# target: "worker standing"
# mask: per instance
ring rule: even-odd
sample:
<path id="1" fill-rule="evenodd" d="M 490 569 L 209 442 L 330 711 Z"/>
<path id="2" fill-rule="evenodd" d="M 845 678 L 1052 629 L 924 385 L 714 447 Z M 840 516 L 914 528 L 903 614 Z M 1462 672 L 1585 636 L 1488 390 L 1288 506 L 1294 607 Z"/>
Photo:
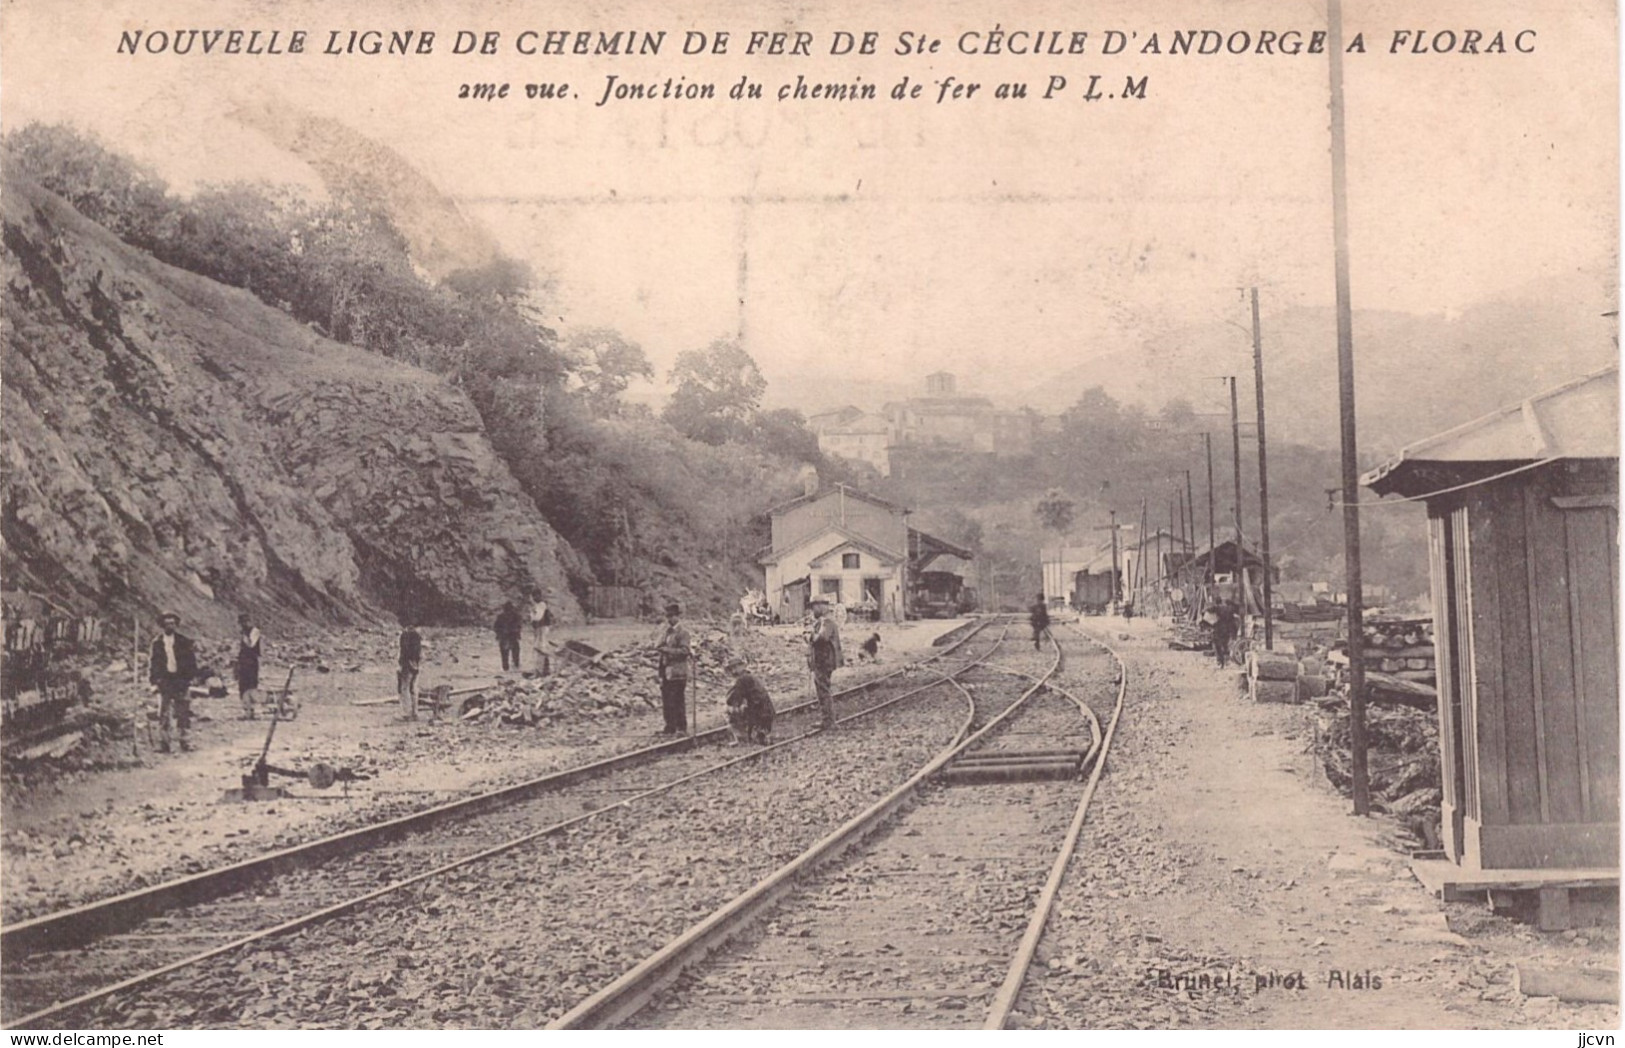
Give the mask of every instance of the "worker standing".
<path id="1" fill-rule="evenodd" d="M 550 649 L 549 633 L 555 617 L 548 603 L 545 591 L 535 591 L 530 610 L 530 619 L 536 669 L 538 673 L 544 676 L 550 673 Z"/>
<path id="2" fill-rule="evenodd" d="M 832 689 L 832 674 L 841 662 L 840 631 L 830 614 L 828 601 L 818 600 L 811 604 L 814 621 L 808 636 L 808 664 L 812 674 L 815 694 L 821 713 L 821 728 L 833 728 L 836 722 Z"/>
<path id="3" fill-rule="evenodd" d="M 416 686 L 422 659 L 422 638 L 412 617 L 404 617 L 404 627 L 399 638 L 398 674 L 397 681 L 402 720 L 415 721 L 417 697 Z"/>
<path id="4" fill-rule="evenodd" d="M 681 735 L 687 733 L 686 693 L 693 662 L 692 644 L 689 632 L 680 622 L 681 606 L 672 601 L 665 606 L 666 626 L 656 646 L 659 658 L 658 665 L 664 722 L 662 734 Z"/>
<path id="5" fill-rule="evenodd" d="M 519 611 L 513 601 L 505 602 L 493 625 L 499 647 L 503 672 L 511 668 L 517 670 L 521 668 L 520 655 L 520 644 L 523 627 Z"/>
<path id="6" fill-rule="evenodd" d="M 1050 636 L 1050 619 L 1047 605 L 1044 596 L 1041 592 L 1036 598 L 1030 609 L 1030 620 L 1035 650 L 1042 650 L 1042 642 Z"/>
<path id="7" fill-rule="evenodd" d="M 240 629 L 239 646 L 235 666 L 235 670 L 244 719 L 252 720 L 257 717 L 258 690 L 261 652 L 261 633 L 252 623 L 248 613 L 241 613 L 238 620 Z"/>
<path id="8" fill-rule="evenodd" d="M 197 673 L 196 650 L 192 639 L 178 632 L 178 614 L 167 612 L 160 616 L 161 634 L 152 644 L 149 654 L 149 681 L 158 690 L 160 697 L 160 751 L 171 753 L 172 725 L 182 751 L 191 751 L 189 735 L 191 717 L 189 688 Z"/>
<path id="9" fill-rule="evenodd" d="M 1236 635 L 1237 617 L 1229 601 L 1221 600 L 1213 608 L 1212 636 L 1215 658 L 1220 669 L 1226 667 L 1229 661 L 1232 645 Z"/>

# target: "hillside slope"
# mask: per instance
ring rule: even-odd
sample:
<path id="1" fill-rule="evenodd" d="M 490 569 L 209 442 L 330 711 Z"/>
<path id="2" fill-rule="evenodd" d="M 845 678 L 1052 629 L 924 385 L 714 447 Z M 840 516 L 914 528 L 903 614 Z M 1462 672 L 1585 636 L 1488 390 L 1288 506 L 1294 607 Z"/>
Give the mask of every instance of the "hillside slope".
<path id="1" fill-rule="evenodd" d="M 158 262 L 118 240 L 45 190 L 7 172 L 2 200 L 7 329 L 4 360 L 0 566 L 8 587 L 33 589 L 77 609 L 137 614 L 173 606 L 201 629 L 225 629 L 241 607 L 269 622 L 367 622 L 407 613 L 432 622 L 483 621 L 503 602 L 534 583 L 547 586 L 566 615 L 575 612 L 559 561 L 573 557 L 494 453 L 475 410 L 460 391 L 429 373 L 327 340 L 247 294 Z"/>
<path id="2" fill-rule="evenodd" d="M 1356 386 L 1362 466 L 1374 465 L 1406 444 L 1603 366 L 1615 358 L 1617 325 L 1601 305 L 1582 309 L 1532 287 L 1526 299 L 1477 305 L 1452 318 L 1366 310 L 1354 311 Z M 1247 330 L 1222 323 L 1178 330 L 1062 371 L 1025 391 L 1026 401 L 1046 411 L 1064 411 L 1086 387 L 1100 385 L 1116 398 L 1156 410 L 1173 397 L 1188 398 L 1200 412 L 1228 412 L 1227 394 L 1213 375 L 1238 374 L 1241 411 L 1245 420 L 1253 417 L 1251 346 Z M 1335 314 L 1329 309 L 1295 307 L 1262 316 L 1270 438 L 1326 448 L 1338 447 L 1338 382 Z"/>

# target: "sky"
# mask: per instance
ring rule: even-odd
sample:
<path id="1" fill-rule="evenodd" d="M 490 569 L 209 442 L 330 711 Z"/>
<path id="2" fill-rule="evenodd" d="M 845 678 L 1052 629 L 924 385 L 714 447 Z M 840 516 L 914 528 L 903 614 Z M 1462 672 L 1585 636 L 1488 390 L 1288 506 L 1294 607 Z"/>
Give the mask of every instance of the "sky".
<path id="1" fill-rule="evenodd" d="M 1326 25 L 1323 0 L 1065 4 L 565 3 L 417 0 L 339 5 L 246 0 L 10 0 L 0 7 L 0 121 L 72 121 L 155 168 L 179 189 L 242 178 L 317 184 L 308 166 L 228 114 L 244 101 L 286 106 L 336 119 L 399 154 L 515 255 L 548 277 L 548 311 L 560 329 L 611 326 L 643 345 L 658 367 L 719 337 L 739 337 L 769 380 L 769 400 L 809 409 L 912 389 L 941 367 L 996 397 L 1168 330 L 1248 319 L 1238 286 L 1260 285 L 1264 311 L 1333 304 L 1327 56 L 1255 53 L 1260 32 L 1308 34 Z M 1426 5 L 1346 0 L 1344 39 L 1361 32 L 1368 52 L 1345 57 L 1352 283 L 1355 307 L 1443 315 L 1538 288 L 1593 316 L 1618 306 L 1618 32 L 1613 4 L 1443 0 Z M 121 31 L 198 28 L 307 30 L 304 56 L 117 54 Z M 516 47 L 522 31 L 666 30 L 659 56 L 523 55 Z M 722 94 L 743 76 L 765 86 L 763 100 L 599 100 L 610 74 L 623 84 L 714 83 Z M 319 54 L 330 30 L 434 30 L 435 49 L 428 55 Z M 962 54 L 985 47 L 991 30 L 1088 32 L 1083 55 Z M 1502 32 L 1508 54 L 1389 53 L 1397 29 L 1429 43 Z M 1169 55 L 1172 31 L 1247 32 L 1252 54 Z M 882 97 L 870 101 L 774 100 L 799 74 L 816 83 L 874 83 Z M 752 30 L 811 33 L 810 56 L 746 54 Z M 495 55 L 451 54 L 457 30 L 500 33 Z M 838 32 L 876 32 L 876 54 L 829 55 Z M 726 54 L 682 55 L 684 34 L 701 32 L 712 49 L 719 29 L 730 33 Z M 462 83 L 509 83 L 508 99 L 459 100 Z M 1144 76 L 1145 98 L 1082 98 L 1091 75 L 1104 95 Z M 527 100 L 525 83 L 570 83 L 574 98 Z M 942 42 L 936 54 L 896 54 L 902 33 Z M 1026 83 L 1027 99 L 994 98 L 998 83 Z M 978 93 L 936 100 L 948 76 Z M 889 91 L 906 75 L 921 97 L 894 101 Z M 1125 34 L 1122 54 L 1101 54 L 1109 29 Z M 1054 98 L 1039 97 L 1055 75 L 1068 80 Z M 1143 53 L 1154 31 L 1165 54 Z"/>

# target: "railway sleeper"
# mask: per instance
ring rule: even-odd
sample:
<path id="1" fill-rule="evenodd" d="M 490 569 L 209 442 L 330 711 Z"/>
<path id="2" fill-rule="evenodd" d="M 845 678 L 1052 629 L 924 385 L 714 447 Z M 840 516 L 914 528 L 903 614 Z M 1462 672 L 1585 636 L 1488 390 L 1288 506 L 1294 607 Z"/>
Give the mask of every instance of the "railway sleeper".
<path id="1" fill-rule="evenodd" d="M 1058 762 L 994 765 L 951 766 L 939 774 L 938 781 L 946 785 L 959 785 L 1043 781 L 1061 781 L 1077 779 L 1080 773 L 1080 766 L 1074 762 Z"/>

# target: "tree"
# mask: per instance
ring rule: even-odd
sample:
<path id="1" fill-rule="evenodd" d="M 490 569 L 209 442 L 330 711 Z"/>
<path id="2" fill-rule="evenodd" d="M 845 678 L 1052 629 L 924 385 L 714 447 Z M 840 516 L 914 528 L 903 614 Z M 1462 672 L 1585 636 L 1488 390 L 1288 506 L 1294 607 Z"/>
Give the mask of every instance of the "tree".
<path id="1" fill-rule="evenodd" d="M 131 244 L 150 251 L 156 239 L 158 227 L 174 206 L 165 183 L 156 173 L 106 148 L 96 137 L 66 126 L 31 123 L 4 136 L 4 155 L 8 164 L 15 164 L 29 177 L 68 200 L 77 210 Z"/>
<path id="2" fill-rule="evenodd" d="M 1075 514 L 1075 502 L 1057 489 L 1050 489 L 1035 507 L 1035 516 L 1041 525 L 1057 532 L 1065 532 L 1073 525 Z"/>
<path id="3" fill-rule="evenodd" d="M 685 436 L 716 446 L 748 434 L 766 384 L 754 360 L 734 340 L 716 340 L 706 350 L 690 350 L 680 354 L 668 378 L 675 390 L 663 414 L 665 420 Z"/>
<path id="4" fill-rule="evenodd" d="M 643 349 L 614 330 L 594 327 L 572 333 L 564 344 L 566 363 L 577 385 L 577 392 L 597 416 L 606 417 L 620 414 L 622 405 L 620 398 L 634 378 L 653 379 L 654 371 Z"/>
<path id="5" fill-rule="evenodd" d="M 807 426 L 805 417 L 795 409 L 782 408 L 758 413 L 754 421 L 754 428 L 758 445 L 768 453 L 797 462 L 820 463 L 821 457 L 817 436 Z"/>

